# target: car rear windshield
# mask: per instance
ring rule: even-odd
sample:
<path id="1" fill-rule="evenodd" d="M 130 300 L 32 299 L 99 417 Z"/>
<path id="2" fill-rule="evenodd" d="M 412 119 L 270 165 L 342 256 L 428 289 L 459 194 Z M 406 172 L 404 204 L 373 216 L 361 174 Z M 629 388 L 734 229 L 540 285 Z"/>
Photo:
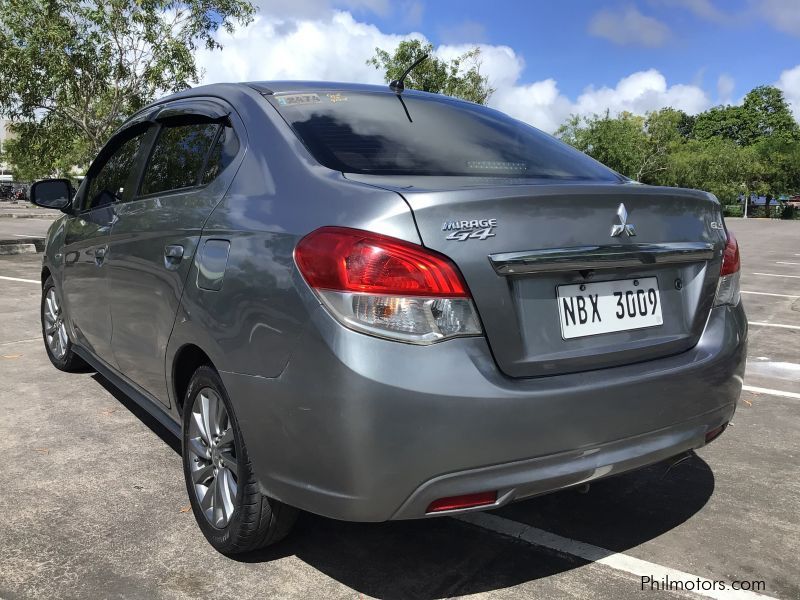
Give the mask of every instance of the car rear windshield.
<path id="1" fill-rule="evenodd" d="M 534 128 L 494 110 L 478 105 L 433 95 L 333 91 L 277 94 L 268 97 L 315 158 L 326 167 L 348 173 L 387 175 L 492 176 L 506 178 L 565 179 L 619 181 L 619 175 L 582 153 Z"/>

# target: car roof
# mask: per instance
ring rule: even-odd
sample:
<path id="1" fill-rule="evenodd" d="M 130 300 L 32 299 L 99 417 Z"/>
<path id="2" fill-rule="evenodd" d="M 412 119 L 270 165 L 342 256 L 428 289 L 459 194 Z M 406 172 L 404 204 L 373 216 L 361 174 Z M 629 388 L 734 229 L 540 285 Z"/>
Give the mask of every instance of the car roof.
<path id="1" fill-rule="evenodd" d="M 172 101 L 204 96 L 212 96 L 225 100 L 231 100 L 244 93 L 258 93 L 264 95 L 280 94 L 290 92 L 336 91 L 395 94 L 387 85 L 375 85 L 355 83 L 324 81 L 300 80 L 278 80 L 268 81 L 208 84 L 185 89 L 153 101 L 132 115 L 120 129 L 124 129 L 130 122 L 160 105 Z M 434 98 L 439 101 L 461 104 L 474 104 L 465 100 L 436 93 L 432 93 L 411 89 L 406 89 L 402 92 L 405 97 L 412 96 Z"/>
<path id="2" fill-rule="evenodd" d="M 270 81 L 248 82 L 244 84 L 249 86 L 264 94 L 274 94 L 290 92 L 302 92 L 330 90 L 357 92 L 374 92 L 393 93 L 387 85 L 374 85 L 355 83 L 324 81 L 294 80 L 282 80 L 278 81 Z M 419 91 L 408 89 L 407 93 L 421 93 Z"/>
<path id="3" fill-rule="evenodd" d="M 395 94 L 387 85 L 375 85 L 356 83 L 325 81 L 297 80 L 281 80 L 277 81 L 265 81 L 230 83 L 219 83 L 204 85 L 186 89 L 154 101 L 150 106 L 176 99 L 207 95 L 211 95 L 224 98 L 234 92 L 249 89 L 265 95 L 279 94 L 290 92 L 337 91 Z M 407 95 L 434 97 L 446 101 L 467 102 L 460 99 L 440 94 L 410 89 L 403 90 L 403 95 Z"/>

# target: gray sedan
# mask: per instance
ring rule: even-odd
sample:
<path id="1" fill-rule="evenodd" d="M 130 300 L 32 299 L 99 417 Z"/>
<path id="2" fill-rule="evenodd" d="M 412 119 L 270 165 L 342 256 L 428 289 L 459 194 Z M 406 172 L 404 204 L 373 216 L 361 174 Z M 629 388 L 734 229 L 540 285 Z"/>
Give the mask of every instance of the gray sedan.
<path id="1" fill-rule="evenodd" d="M 265 82 L 201 86 L 164 98 L 133 115 L 102 149 L 76 192 L 67 180 L 45 180 L 32 186 L 32 201 L 64 212 L 49 229 L 42 271 L 41 329 L 53 366 L 66 371 L 92 367 L 133 398 L 182 439 L 186 485 L 196 520 L 211 544 L 224 553 L 246 552 L 282 539 L 300 509 L 338 519 L 372 521 L 439 516 L 486 509 L 652 464 L 703 446 L 721 433 L 733 416 L 744 372 L 747 327 L 739 292 L 739 251 L 713 195 L 701 191 L 641 186 L 543 133 L 496 111 L 456 99 L 398 88 L 310 82 Z"/>

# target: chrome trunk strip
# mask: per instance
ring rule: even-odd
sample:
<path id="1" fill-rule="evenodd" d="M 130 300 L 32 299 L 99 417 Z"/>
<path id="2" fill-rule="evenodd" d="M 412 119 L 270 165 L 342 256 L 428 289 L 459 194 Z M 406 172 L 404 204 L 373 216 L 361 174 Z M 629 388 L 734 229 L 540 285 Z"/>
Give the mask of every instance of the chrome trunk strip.
<path id="1" fill-rule="evenodd" d="M 493 254 L 487 257 L 498 275 L 511 275 L 558 271 L 632 267 L 643 265 L 668 264 L 707 261 L 714 257 L 714 247 L 712 243 L 694 242 L 676 242 L 672 243 L 584 246 Z"/>

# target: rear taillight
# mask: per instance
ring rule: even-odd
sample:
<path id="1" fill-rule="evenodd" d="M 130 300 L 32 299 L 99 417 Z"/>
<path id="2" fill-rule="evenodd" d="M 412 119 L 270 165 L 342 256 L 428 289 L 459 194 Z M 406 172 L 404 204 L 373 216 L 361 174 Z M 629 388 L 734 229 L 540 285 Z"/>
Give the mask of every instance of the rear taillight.
<path id="1" fill-rule="evenodd" d="M 740 300 L 740 255 L 737 241 L 732 232 L 728 231 L 726 245 L 723 254 L 723 258 L 714 306 L 725 305 L 737 305 Z"/>
<path id="2" fill-rule="evenodd" d="M 427 344 L 453 337 L 481 334 L 480 324 L 467 288 L 456 266 L 446 257 L 421 246 L 371 232 L 339 227 L 323 227 L 309 234 L 300 241 L 295 250 L 295 261 L 302 275 L 323 303 L 338 320 L 350 328 L 381 337 L 412 343 Z"/>

